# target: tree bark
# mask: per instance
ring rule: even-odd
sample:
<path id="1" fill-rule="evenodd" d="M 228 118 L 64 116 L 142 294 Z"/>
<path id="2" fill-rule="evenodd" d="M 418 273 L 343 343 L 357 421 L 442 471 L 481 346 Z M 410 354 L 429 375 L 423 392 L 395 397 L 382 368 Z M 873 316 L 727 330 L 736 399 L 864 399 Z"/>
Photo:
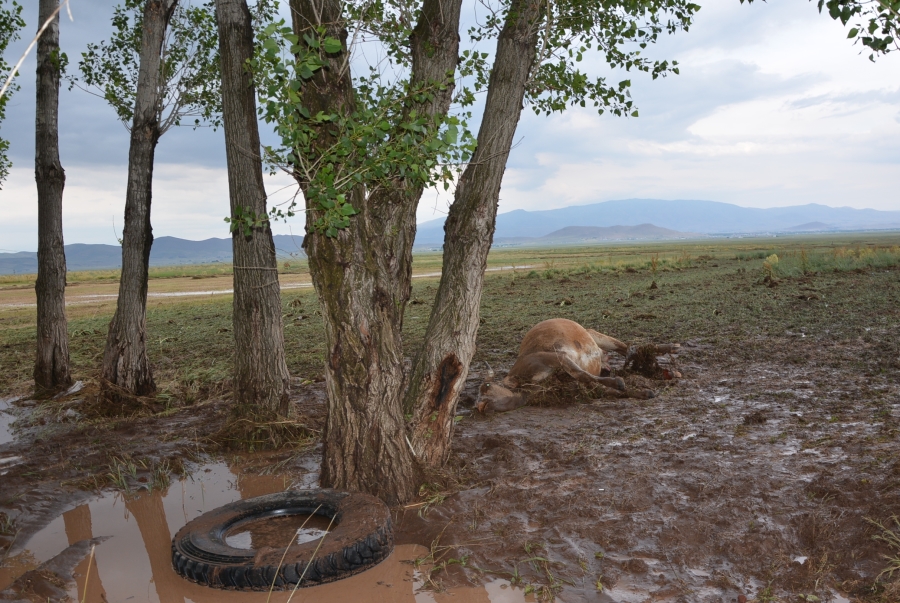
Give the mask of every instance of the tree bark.
<path id="1" fill-rule="evenodd" d="M 240 411 L 256 414 L 263 409 L 267 414 L 288 415 L 289 374 L 285 358 L 280 291 L 272 232 L 267 221 L 261 226 L 252 228 L 249 236 L 245 235 L 244 226 L 238 221 L 232 234 L 234 274 L 233 320 L 236 349 L 234 371 L 234 400 Z M 216 5 L 222 78 L 223 114 L 232 220 L 246 213 L 265 217 L 267 195 L 264 187 L 254 85 L 245 65 L 253 53 L 253 35 L 251 19 L 246 0 L 217 0 Z"/>
<path id="2" fill-rule="evenodd" d="M 476 151 L 458 183 L 446 223 L 442 274 L 426 333 L 425 343 L 415 362 L 404 404 L 406 412 L 414 414 L 410 424 L 413 448 L 420 462 L 437 468 L 445 462 L 449 454 L 459 393 L 466 379 L 469 365 L 474 354 L 486 261 L 492 243 L 501 183 L 516 128 L 522 111 L 526 85 L 535 60 L 540 16 L 543 0 L 514 0 L 499 37 Z"/>
<path id="3" fill-rule="evenodd" d="M 393 506 L 414 497 L 421 477 L 408 445 L 402 408 L 402 397 L 405 385 L 401 333 L 403 315 L 410 291 L 412 245 L 415 234 L 415 211 L 423 189 L 400 180 L 393 189 L 368 195 L 363 185 L 355 188 L 348 199 L 359 212 L 334 239 L 315 231 L 316 208 L 307 199 L 307 235 L 304 240 L 312 277 L 320 299 L 326 331 L 327 354 L 325 371 L 328 406 L 321 476 L 323 486 L 371 492 Z M 453 84 L 446 76 L 455 69 L 458 51 L 458 29 L 461 0 L 426 0 L 411 40 L 413 57 L 412 83 L 445 82 L 451 84 L 431 102 L 414 106 L 419 111 L 433 115 L 447 113 Z M 328 58 L 329 62 L 303 90 L 304 104 L 312 115 L 320 111 L 348 114 L 353 111 L 353 91 L 349 74 L 342 69 L 346 51 Z M 345 41 L 347 37 L 338 0 L 291 0 L 294 30 L 299 37 L 316 25 L 326 26 L 327 35 Z M 329 133 L 323 129 L 320 144 L 329 145 Z"/>
<path id="4" fill-rule="evenodd" d="M 62 199 L 66 176 L 59 159 L 58 128 L 58 110 L 60 75 L 59 62 L 59 20 L 58 13 L 38 41 L 37 58 L 35 173 L 38 195 L 38 273 L 35 286 L 37 301 L 37 350 L 34 371 L 34 380 L 39 389 L 53 390 L 70 385 L 72 381 L 69 366 L 67 319 L 65 309 L 66 264 L 62 222 Z M 58 0 L 40 0 L 38 24 L 43 24 L 58 6 Z"/>
<path id="5" fill-rule="evenodd" d="M 147 0 L 144 8 L 138 82 L 130 142 L 129 163 L 122 245 L 122 268 L 116 312 L 110 324 L 101 373 L 104 380 L 135 395 L 146 395 L 155 392 L 156 388 L 146 348 L 146 311 L 149 259 L 153 238 L 150 218 L 155 150 L 160 136 L 160 116 L 162 81 L 161 51 L 169 21 L 178 0 Z"/>

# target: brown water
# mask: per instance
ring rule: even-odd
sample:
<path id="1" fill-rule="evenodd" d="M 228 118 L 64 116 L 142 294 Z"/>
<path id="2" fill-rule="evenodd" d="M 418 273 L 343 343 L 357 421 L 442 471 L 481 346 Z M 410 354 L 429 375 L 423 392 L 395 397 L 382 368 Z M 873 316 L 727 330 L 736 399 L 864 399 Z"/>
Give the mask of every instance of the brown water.
<path id="1" fill-rule="evenodd" d="M 119 602 L 178 603 L 251 603 L 299 601 L 317 603 L 352 601 L 395 603 L 512 603 L 534 600 L 504 580 L 495 580 L 482 587 L 457 588 L 441 593 L 422 591 L 422 578 L 413 561 L 428 554 L 427 548 L 417 545 L 400 545 L 386 561 L 367 571 L 334 583 L 300 590 L 291 598 L 291 592 L 260 593 L 216 590 L 187 581 L 174 571 L 171 564 L 171 538 L 184 524 L 203 513 L 235 500 L 281 491 L 293 484 L 279 476 L 248 475 L 220 463 L 207 466 L 189 478 L 173 484 L 165 491 L 145 492 L 124 496 L 119 493 L 109 493 L 65 512 L 37 533 L 0 567 L 0 590 L 7 588 L 16 578 L 54 557 L 76 542 L 97 537 L 109 537 L 96 547 L 94 559 L 85 558 L 73 569 L 74 581 L 67 586 L 69 597 L 87 603 Z M 272 546 L 284 546 L 285 534 L 298 529 L 305 516 L 294 516 L 275 520 L 263 529 L 261 521 L 239 526 L 229 537 L 247 540 L 248 548 L 272 541 Z M 303 538 L 322 537 L 329 522 L 317 516 L 304 529 Z"/>
<path id="2" fill-rule="evenodd" d="M 239 524 L 231 528 L 225 535 L 225 540 L 228 545 L 236 548 L 248 550 L 258 550 L 264 547 L 284 548 L 290 544 L 300 544 L 320 539 L 328 533 L 331 522 L 328 518 L 318 515 L 297 514 L 280 517 L 269 517 L 254 521 Z"/>

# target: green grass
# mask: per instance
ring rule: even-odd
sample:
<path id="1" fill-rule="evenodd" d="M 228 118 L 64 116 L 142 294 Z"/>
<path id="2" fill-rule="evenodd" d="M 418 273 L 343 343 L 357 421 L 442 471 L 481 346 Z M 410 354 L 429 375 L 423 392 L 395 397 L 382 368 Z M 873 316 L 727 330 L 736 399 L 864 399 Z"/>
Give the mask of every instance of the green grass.
<path id="1" fill-rule="evenodd" d="M 629 342 L 746 339 L 795 333 L 825 334 L 834 339 L 860 337 L 873 340 L 872 353 L 884 354 L 887 362 L 899 356 L 896 342 L 879 339 L 875 334 L 897 316 L 900 300 L 897 270 L 900 265 L 900 235 L 872 237 L 854 236 L 833 241 L 808 237 L 788 240 L 720 240 L 714 243 L 668 243 L 551 249 L 503 249 L 491 254 L 489 266 L 530 265 L 534 268 L 488 273 L 482 304 L 478 348 L 474 361 L 500 365 L 513 359 L 522 336 L 536 323 L 550 317 L 566 317 Z M 150 302 L 148 306 L 148 349 L 162 400 L 169 407 L 188 405 L 228 393 L 234 344 L 231 321 L 231 295 Z M 282 293 L 287 364 L 293 376 L 311 380 L 321 374 L 325 354 L 324 332 L 313 289 L 293 289 Z M 0 310 L 0 394 L 30 392 L 35 335 L 34 309 Z M 73 312 L 69 322 L 72 369 L 75 379 L 92 379 L 98 370 L 114 303 L 103 307 Z M 404 323 L 405 355 L 413 356 L 421 344 L 438 281 L 415 278 L 412 297 L 422 302 L 408 306 Z M 775 253 L 780 257 L 774 272 L 780 281 L 776 288 L 762 285 L 764 259 Z M 440 269 L 440 253 L 416 255 L 415 268 L 420 272 Z M 193 273 L 186 266 L 155 274 L 204 276 L 214 269 L 203 265 Z"/>

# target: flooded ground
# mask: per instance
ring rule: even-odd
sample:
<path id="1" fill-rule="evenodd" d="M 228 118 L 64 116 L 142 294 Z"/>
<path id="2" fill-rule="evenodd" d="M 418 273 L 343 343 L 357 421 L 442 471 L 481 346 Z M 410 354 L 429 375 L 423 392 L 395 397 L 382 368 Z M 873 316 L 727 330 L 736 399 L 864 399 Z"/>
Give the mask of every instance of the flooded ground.
<path id="1" fill-rule="evenodd" d="M 171 603 L 258 602 L 283 603 L 291 598 L 291 592 L 228 592 L 197 585 L 176 574 L 171 565 L 171 539 L 181 526 L 203 513 L 233 501 L 268 494 L 296 486 L 287 475 L 251 475 L 221 462 L 200 467 L 193 475 L 169 486 L 165 491 L 110 492 L 80 504 L 62 513 L 20 546 L 14 546 L 0 571 L 0 600 L 23 598 L 82 601 L 89 603 L 123 601 Z M 449 600 L 465 603 L 514 603 L 526 600 L 523 589 L 511 588 L 508 581 L 494 579 L 481 588 L 465 587 L 438 594 L 423 590 L 423 575 L 414 562 L 427 557 L 427 548 L 409 544 L 398 546 L 389 559 L 367 572 L 332 584 L 306 589 L 294 595 L 294 600 L 307 602 L 362 601 L 425 603 Z M 246 537 L 246 545 L 273 545 L 286 546 L 284 535 L 294 532 L 298 526 L 277 525 L 282 530 L 275 534 L 272 525 L 260 530 L 244 525 L 228 538 L 229 544 L 240 547 Z M 299 540 L 304 541 L 324 536 L 328 521 L 308 527 Z M 57 575 L 72 579 L 55 580 L 45 571 L 51 566 Z M 88 544 L 95 546 L 92 557 Z"/>
<path id="2" fill-rule="evenodd" d="M 299 591 L 293 601 L 504 602 L 508 601 L 733 603 L 813 601 L 887 603 L 900 602 L 899 577 L 881 573 L 900 552 L 879 537 L 900 534 L 900 317 L 900 271 L 825 272 L 766 285 L 737 259 L 708 261 L 701 268 L 669 273 L 545 273 L 537 277 L 497 275 L 487 282 L 477 354 L 464 393 L 451 458 L 443 474 L 431 476 L 419 499 L 393 511 L 397 548 L 391 558 L 374 569 L 341 582 Z M 87 587 L 89 601 L 265 601 L 266 594 L 215 591 L 186 582 L 171 569 L 170 540 L 176 529 L 203 511 L 238 498 L 317 484 L 320 445 L 238 456 L 217 454 L 212 438 L 229 414 L 228 389 L 128 419 L 94 417 L 84 411 L 94 387 L 87 381 L 86 389 L 40 403 L 27 398 L 0 401 L 0 437 L 13 415 L 12 434 L 0 440 L 0 600 L 62 601 Z M 630 342 L 681 342 L 683 350 L 673 359 L 685 378 L 663 382 L 625 374 L 632 385 L 652 387 L 660 395 L 652 400 L 617 399 L 561 380 L 551 396 L 535 396 L 530 407 L 485 417 L 470 409 L 488 364 L 500 375 L 513 364 L 519 340 L 532 324 L 562 315 Z M 311 378 L 294 381 L 293 407 L 311 429 L 322 429 L 324 384 Z M 414 341 L 434 288 L 418 280 L 406 332 Z M 24 376 L 32 362 L 31 339 L 10 340 L 4 353 Z M 201 344 L 187 340 L 152 348 L 156 359 L 184 367 L 184 354 Z M 322 340 L 306 318 L 296 327 L 295 348 Z M 99 357 L 105 332 L 74 340 Z M 171 315 L 188 332 L 213 320 L 195 309 L 197 320 Z M 290 594 L 279 593 L 271 601 L 287 602 Z"/>

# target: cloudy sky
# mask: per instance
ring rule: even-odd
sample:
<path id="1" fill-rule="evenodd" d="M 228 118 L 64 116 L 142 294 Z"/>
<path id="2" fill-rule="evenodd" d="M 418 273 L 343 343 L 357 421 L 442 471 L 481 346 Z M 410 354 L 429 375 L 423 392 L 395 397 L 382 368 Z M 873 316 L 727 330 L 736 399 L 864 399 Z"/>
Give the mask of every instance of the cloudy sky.
<path id="1" fill-rule="evenodd" d="M 900 52 L 873 63 L 846 39 L 846 30 L 804 0 L 772 0 L 743 6 L 736 0 L 704 0 L 692 31 L 670 36 L 649 51 L 653 57 L 679 60 L 682 74 L 657 81 L 634 75 L 633 97 L 640 109 L 640 118 L 601 117 L 587 108 L 548 118 L 524 112 L 501 192 L 500 211 L 546 209 L 625 198 L 706 199 L 759 208 L 813 203 L 900 211 Z M 61 160 L 68 176 L 63 204 L 66 243 L 115 243 L 116 232 L 121 232 L 129 135 L 103 100 L 77 90 L 61 92 Z M 196 239 L 227 236 L 227 184 L 222 132 L 182 128 L 167 132 L 158 146 L 154 185 L 153 234 Z M 0 131 L 11 142 L 12 174 L 0 193 L 0 251 L 33 251 L 37 243 L 36 193 L 33 177 L 34 57 L 22 68 L 21 89 L 12 99 Z M 74 23 L 63 17 L 61 41 L 74 66 L 86 43 L 108 37 L 112 0 L 72 0 Z M 442 217 L 448 200 L 431 191 L 424 196 L 419 211 L 420 222 Z M 272 201 L 282 201 L 293 194 L 283 176 L 269 181 Z M 276 226 L 276 232 L 302 234 L 302 218 Z M 36 3 L 25 3 L 29 33 L 36 29 Z M 8 57 L 15 61 L 26 45 L 24 40 L 10 48 Z"/>

